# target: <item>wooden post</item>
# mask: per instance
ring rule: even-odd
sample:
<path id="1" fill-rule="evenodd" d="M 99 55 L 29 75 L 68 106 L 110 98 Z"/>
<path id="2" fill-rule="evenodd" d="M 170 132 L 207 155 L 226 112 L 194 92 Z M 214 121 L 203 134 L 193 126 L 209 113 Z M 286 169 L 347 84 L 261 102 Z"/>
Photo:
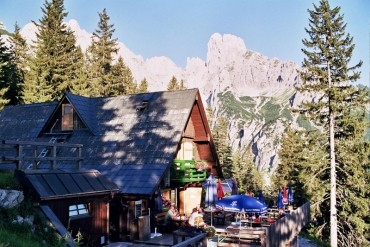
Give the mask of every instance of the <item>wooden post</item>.
<path id="1" fill-rule="evenodd" d="M 52 147 L 52 157 L 54 158 L 52 162 L 52 169 L 55 169 L 56 167 L 57 162 L 56 161 L 56 152 L 57 154 L 56 150 L 57 148 L 54 144 Z"/>
<path id="2" fill-rule="evenodd" d="M 32 162 L 32 169 L 36 169 L 37 167 L 37 162 L 38 161 L 34 160 Z M 37 149 L 36 146 L 33 150 L 34 154 L 35 159 L 37 156 Z"/>
<path id="3" fill-rule="evenodd" d="M 82 161 L 82 148 L 80 147 L 78 147 L 78 155 L 77 168 L 80 169 L 81 169 Z"/>
<path id="4" fill-rule="evenodd" d="M 16 163 L 17 169 L 20 170 L 22 166 L 22 159 L 21 159 L 23 151 L 22 145 L 17 145 L 18 151 L 18 158 L 19 158 L 17 162 Z"/>

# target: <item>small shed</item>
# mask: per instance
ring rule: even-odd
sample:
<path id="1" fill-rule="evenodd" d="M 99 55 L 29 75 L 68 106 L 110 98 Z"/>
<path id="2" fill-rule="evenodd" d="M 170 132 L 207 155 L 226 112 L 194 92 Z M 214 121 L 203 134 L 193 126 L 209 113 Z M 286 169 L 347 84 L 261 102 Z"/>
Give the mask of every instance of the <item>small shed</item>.
<path id="1" fill-rule="evenodd" d="M 83 243 L 89 246 L 101 246 L 108 243 L 109 231 L 109 202 L 119 190 L 116 184 L 112 182 L 95 170 L 15 170 L 15 176 L 21 184 L 26 195 L 30 197 L 34 203 L 38 204 L 47 217 L 53 224 L 59 233 L 63 234 L 66 230 L 70 232 L 74 238 L 77 233 L 81 233 L 83 237 Z"/>

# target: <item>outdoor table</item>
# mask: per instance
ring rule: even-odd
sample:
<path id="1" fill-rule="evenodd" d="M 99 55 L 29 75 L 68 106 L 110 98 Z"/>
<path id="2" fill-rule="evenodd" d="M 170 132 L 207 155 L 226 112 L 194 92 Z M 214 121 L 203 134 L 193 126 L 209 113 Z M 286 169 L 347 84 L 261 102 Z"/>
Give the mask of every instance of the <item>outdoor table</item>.
<path id="1" fill-rule="evenodd" d="M 192 231 L 188 231 L 180 229 L 173 231 L 173 245 L 174 245 L 178 244 L 180 236 L 181 238 L 181 242 L 185 241 L 186 237 L 192 238 L 193 237 L 200 234 L 200 232 Z"/>
<path id="2" fill-rule="evenodd" d="M 235 216 L 236 219 L 241 219 L 239 220 L 246 219 L 247 219 L 248 216 L 246 212 L 237 212 Z"/>
<path id="3" fill-rule="evenodd" d="M 250 227 L 256 227 L 261 226 L 262 221 L 261 223 L 261 221 L 255 221 L 251 219 L 245 219 L 240 221 L 242 226 L 244 225 L 242 224 L 245 224 Z"/>
<path id="4" fill-rule="evenodd" d="M 172 219 L 173 221 L 178 227 L 185 226 L 189 219 L 187 216 L 176 216 L 178 217 L 173 217 Z"/>

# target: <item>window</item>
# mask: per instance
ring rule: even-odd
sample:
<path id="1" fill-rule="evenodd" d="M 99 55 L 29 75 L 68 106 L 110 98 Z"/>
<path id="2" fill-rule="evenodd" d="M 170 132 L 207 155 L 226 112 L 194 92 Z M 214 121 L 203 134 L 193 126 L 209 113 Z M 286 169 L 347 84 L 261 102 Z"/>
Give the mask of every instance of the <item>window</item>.
<path id="1" fill-rule="evenodd" d="M 73 130 L 73 108 L 71 104 L 63 104 L 62 107 L 62 131 L 68 131 Z"/>
<path id="2" fill-rule="evenodd" d="M 193 160 L 194 158 L 194 147 L 192 142 L 182 142 L 181 145 L 180 149 L 177 154 L 177 159 L 184 160 Z"/>
<path id="3" fill-rule="evenodd" d="M 74 205 L 70 205 L 69 208 L 69 216 L 72 217 L 74 216 L 87 215 L 85 216 L 89 215 L 88 209 L 87 208 L 87 204 L 78 204 Z"/>

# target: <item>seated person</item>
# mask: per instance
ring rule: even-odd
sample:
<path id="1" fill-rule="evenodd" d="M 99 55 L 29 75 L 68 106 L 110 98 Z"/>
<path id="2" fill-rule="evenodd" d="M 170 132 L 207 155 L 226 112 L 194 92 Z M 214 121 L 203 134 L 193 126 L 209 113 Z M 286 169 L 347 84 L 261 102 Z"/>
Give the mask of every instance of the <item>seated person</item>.
<path id="1" fill-rule="evenodd" d="M 285 216 L 286 214 L 283 208 L 280 208 L 278 211 L 278 216 L 279 214 L 278 218 L 281 218 Z"/>
<path id="2" fill-rule="evenodd" d="M 198 212 L 197 208 L 193 208 L 193 209 L 188 221 L 191 226 L 202 227 L 206 225 L 204 221 L 203 220 L 203 215 Z"/>
<path id="3" fill-rule="evenodd" d="M 197 207 L 197 209 L 198 213 L 202 215 L 204 215 L 204 212 L 202 206 L 201 208 L 199 204 Z"/>
<path id="4" fill-rule="evenodd" d="M 171 203 L 171 201 L 170 200 L 166 198 L 166 196 L 162 194 L 162 203 L 163 207 L 170 207 Z"/>
<path id="5" fill-rule="evenodd" d="M 176 209 L 174 204 L 171 204 L 171 205 L 164 219 L 164 221 L 166 225 L 170 224 L 172 220 L 174 217 L 178 217 L 179 215 L 177 209 Z"/>

